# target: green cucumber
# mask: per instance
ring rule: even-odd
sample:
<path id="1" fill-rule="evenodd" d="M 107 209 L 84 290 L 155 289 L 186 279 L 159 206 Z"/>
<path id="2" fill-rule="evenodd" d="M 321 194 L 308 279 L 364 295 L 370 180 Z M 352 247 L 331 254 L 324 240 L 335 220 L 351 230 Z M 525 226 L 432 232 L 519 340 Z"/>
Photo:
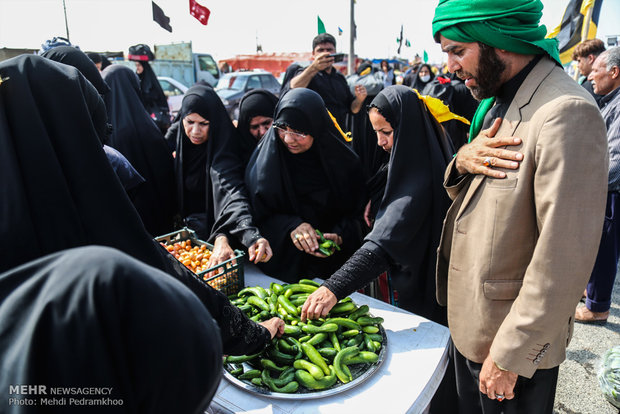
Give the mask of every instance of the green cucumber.
<path id="1" fill-rule="evenodd" d="M 303 353 L 307 356 L 310 361 L 320 367 L 323 371 L 325 375 L 329 375 L 330 371 L 325 361 L 319 352 L 311 345 L 307 343 L 301 343 Z"/>
<path id="2" fill-rule="evenodd" d="M 322 369 L 317 365 L 303 359 L 299 359 L 293 363 L 293 367 L 299 370 L 304 370 L 310 373 L 314 379 L 320 379 L 325 376 Z"/>

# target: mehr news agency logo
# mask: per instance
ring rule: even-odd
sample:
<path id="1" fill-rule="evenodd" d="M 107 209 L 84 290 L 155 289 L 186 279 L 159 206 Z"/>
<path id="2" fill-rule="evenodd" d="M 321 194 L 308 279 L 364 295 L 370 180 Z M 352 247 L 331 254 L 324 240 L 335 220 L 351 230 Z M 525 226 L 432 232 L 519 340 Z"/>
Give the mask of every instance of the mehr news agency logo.
<path id="1" fill-rule="evenodd" d="M 49 387 L 45 385 L 9 385 L 9 392 L 8 405 L 13 406 L 122 406 L 124 402 L 123 399 L 119 399 L 111 398 L 113 387 Z"/>

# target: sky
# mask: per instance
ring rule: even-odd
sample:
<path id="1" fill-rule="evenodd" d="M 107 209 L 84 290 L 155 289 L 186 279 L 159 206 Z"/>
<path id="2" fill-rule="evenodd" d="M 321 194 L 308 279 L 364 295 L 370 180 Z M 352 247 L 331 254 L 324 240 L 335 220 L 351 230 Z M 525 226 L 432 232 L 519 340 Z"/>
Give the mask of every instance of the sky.
<path id="1" fill-rule="evenodd" d="M 155 1 L 171 19 L 172 33 L 167 32 L 152 20 L 151 0 L 65 0 L 70 40 L 84 51 L 127 51 L 130 45 L 141 43 L 150 45 L 191 41 L 194 52 L 211 53 L 216 60 L 229 58 L 239 54 L 255 54 L 257 42 L 264 52 L 310 52 L 312 38 L 317 34 L 317 15 L 324 23 L 327 31 L 336 36 L 338 51 L 349 53 L 350 0 L 199 0 L 199 3 L 209 8 L 211 13 L 207 27 L 189 14 L 189 0 L 159 0 Z M 396 55 L 398 45 L 396 41 L 403 24 L 403 37 L 410 41 L 412 47 L 402 47 L 400 57 L 410 60 L 418 53 L 421 57 L 426 50 L 431 63 L 440 63 L 446 58 L 432 38 L 431 23 L 438 0 L 357 0 L 354 7 L 355 22 L 357 27 L 356 53 L 363 58 L 390 58 Z M 55 36 L 66 36 L 63 8 L 63 0 L 0 0 L 0 48 L 39 48 L 44 41 Z M 604 0 L 597 35 L 604 40 L 606 35 L 620 35 L 620 0 Z M 569 0 L 542 0 L 544 5 L 542 21 L 549 32 L 559 24 Z M 338 27 L 342 28 L 343 34 L 338 37 Z"/>

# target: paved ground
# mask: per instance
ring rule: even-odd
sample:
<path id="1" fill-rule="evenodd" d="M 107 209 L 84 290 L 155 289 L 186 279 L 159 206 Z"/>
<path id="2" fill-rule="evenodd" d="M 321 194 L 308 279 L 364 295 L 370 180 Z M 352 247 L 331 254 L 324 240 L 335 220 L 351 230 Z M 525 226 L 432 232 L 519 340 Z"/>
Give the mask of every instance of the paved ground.
<path id="1" fill-rule="evenodd" d="M 618 275 L 615 282 L 610 317 L 605 325 L 593 325 L 576 323 L 573 338 L 567 350 L 567 359 L 560 367 L 558 385 L 555 402 L 554 413 L 563 414 L 616 414 L 620 411 L 609 403 L 601 393 L 596 375 L 600 358 L 606 350 L 616 345 L 620 345 L 620 275 Z"/>

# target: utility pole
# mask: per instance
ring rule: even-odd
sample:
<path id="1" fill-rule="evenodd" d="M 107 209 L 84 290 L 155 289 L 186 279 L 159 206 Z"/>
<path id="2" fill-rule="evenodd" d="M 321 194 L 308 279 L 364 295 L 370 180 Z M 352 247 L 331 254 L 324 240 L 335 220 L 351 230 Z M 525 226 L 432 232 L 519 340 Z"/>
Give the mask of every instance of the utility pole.
<path id="1" fill-rule="evenodd" d="M 354 15 L 354 8 L 355 0 L 350 0 L 350 44 L 348 60 L 348 75 L 354 74 L 355 70 L 355 57 L 354 46 L 356 35 L 356 29 Z"/>
<path id="2" fill-rule="evenodd" d="M 64 17 L 65 21 L 66 35 L 67 40 L 70 42 L 69 31 L 68 26 L 66 9 L 65 0 L 63 0 Z"/>

